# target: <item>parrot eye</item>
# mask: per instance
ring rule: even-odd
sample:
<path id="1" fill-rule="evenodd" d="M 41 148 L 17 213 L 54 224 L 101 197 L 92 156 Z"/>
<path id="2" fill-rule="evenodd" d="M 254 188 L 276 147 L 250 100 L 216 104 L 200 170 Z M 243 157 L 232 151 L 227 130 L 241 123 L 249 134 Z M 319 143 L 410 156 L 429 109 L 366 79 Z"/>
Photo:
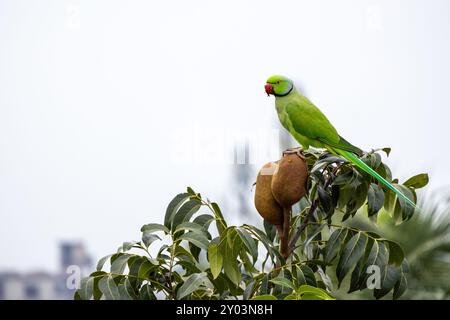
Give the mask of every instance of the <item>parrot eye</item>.
<path id="1" fill-rule="evenodd" d="M 279 79 L 276 83 L 277 84 L 281 83 L 280 82 Z"/>

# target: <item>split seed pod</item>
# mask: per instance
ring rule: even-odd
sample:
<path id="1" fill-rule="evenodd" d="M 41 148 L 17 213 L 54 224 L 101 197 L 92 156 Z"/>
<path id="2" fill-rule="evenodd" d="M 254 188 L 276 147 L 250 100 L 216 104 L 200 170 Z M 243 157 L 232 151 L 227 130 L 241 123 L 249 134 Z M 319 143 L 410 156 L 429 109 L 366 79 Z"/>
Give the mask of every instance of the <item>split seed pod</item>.
<path id="1" fill-rule="evenodd" d="M 278 163 L 278 165 L 272 177 L 271 186 L 273 196 L 281 207 L 290 207 L 301 199 L 306 193 L 306 187 L 308 176 L 308 168 L 305 160 L 295 153 L 293 153 L 284 155 L 282 159 Z"/>
<path id="2" fill-rule="evenodd" d="M 255 206 L 260 215 L 268 222 L 274 225 L 283 225 L 283 210 L 277 202 L 274 197 L 272 193 L 272 180 L 273 174 L 277 167 L 277 164 L 271 162 L 264 165 L 258 174 L 256 183 L 255 194 L 254 203 L 255 201 Z"/>

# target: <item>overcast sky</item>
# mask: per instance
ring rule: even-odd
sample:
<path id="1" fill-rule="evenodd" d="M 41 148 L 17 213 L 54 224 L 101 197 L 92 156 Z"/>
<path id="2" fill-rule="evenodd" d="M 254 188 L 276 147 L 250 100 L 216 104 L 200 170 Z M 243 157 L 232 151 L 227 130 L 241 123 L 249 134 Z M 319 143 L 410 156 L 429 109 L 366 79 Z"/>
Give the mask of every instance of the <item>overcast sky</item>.
<path id="1" fill-rule="evenodd" d="M 57 242 L 61 240 L 83 240 L 95 258 L 113 252 L 122 241 L 138 239 L 140 226 L 145 223 L 162 221 L 166 205 L 174 195 L 189 186 L 222 203 L 232 198 L 230 164 L 220 161 L 223 137 L 237 132 L 271 134 L 277 127 L 273 99 L 264 94 L 263 86 L 267 77 L 277 72 L 294 79 L 302 90 L 327 116 L 343 137 L 364 149 L 391 146 L 393 150 L 388 162 L 397 177 L 404 178 L 420 172 L 430 172 L 430 190 L 449 185 L 450 173 L 448 169 L 450 126 L 450 1 L 398 1 L 260 1 L 139 1 L 34 1 L 0 0 L 0 261 L 0 270 L 56 269 L 58 255 Z M 178 161 L 178 151 L 187 144 L 200 156 Z M 270 154 L 255 161 L 255 168 L 272 159 Z M 233 212 L 224 212 L 233 221 Z"/>

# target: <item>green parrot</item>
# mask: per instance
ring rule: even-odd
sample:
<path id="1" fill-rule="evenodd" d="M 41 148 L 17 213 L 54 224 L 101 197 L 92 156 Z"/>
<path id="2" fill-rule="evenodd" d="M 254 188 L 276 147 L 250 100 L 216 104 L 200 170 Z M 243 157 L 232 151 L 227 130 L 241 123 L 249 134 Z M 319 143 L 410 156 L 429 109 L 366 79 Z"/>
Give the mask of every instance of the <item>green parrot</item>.
<path id="1" fill-rule="evenodd" d="M 310 146 L 318 148 L 324 148 L 336 155 L 340 155 L 376 179 L 386 187 L 392 191 L 401 199 L 416 209 L 415 203 L 404 194 L 365 163 L 359 158 L 363 153 L 363 151 L 349 142 L 339 135 L 337 131 L 323 113 L 311 102 L 304 96 L 296 90 L 292 81 L 286 77 L 279 75 L 275 75 L 268 78 L 265 85 L 266 94 L 275 96 L 275 106 L 280 121 L 283 126 L 302 146 L 305 151 Z"/>

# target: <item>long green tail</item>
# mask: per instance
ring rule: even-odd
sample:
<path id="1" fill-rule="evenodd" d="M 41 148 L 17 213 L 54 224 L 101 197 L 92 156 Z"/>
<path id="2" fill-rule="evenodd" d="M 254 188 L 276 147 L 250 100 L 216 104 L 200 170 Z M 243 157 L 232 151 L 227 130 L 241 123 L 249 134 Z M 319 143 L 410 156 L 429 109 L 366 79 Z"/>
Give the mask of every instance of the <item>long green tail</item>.
<path id="1" fill-rule="evenodd" d="M 357 156 L 351 152 L 350 152 L 336 148 L 330 147 L 328 148 L 342 156 L 379 181 L 390 190 L 394 192 L 398 197 L 403 199 L 407 203 L 411 205 L 414 209 L 418 209 L 417 208 L 416 204 L 403 193 L 397 189 L 389 182 L 369 166 L 365 163 Z"/>

